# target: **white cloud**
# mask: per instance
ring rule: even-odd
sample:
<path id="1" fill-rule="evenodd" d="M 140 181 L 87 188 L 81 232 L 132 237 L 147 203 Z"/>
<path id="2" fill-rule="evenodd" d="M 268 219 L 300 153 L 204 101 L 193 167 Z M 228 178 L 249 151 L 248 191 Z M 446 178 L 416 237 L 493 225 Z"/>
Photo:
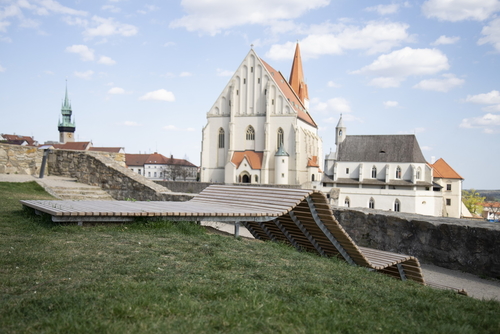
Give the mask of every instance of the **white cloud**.
<path id="1" fill-rule="evenodd" d="M 84 36 L 91 38 L 99 36 L 104 36 L 119 35 L 127 37 L 136 35 L 138 31 L 137 27 L 133 26 L 133 25 L 117 22 L 112 18 L 104 18 L 96 16 L 93 16 L 91 22 L 84 32 Z"/>
<path id="2" fill-rule="evenodd" d="M 313 109 L 317 111 L 326 112 L 332 112 L 330 111 L 341 113 L 349 113 L 352 111 L 350 105 L 350 103 L 344 98 L 340 97 L 336 97 L 328 100 L 325 102 L 315 101 Z"/>
<path id="3" fill-rule="evenodd" d="M 178 75 L 181 77 L 188 77 L 192 76 L 192 73 L 188 72 L 182 72 Z"/>
<path id="4" fill-rule="evenodd" d="M 370 81 L 369 85 L 385 88 L 390 87 L 397 87 L 409 76 L 431 75 L 441 71 L 449 69 L 448 57 L 440 51 L 436 49 L 413 49 L 408 47 L 380 56 L 370 64 L 358 70 L 351 72 L 353 74 L 366 74 L 380 76 Z"/>
<path id="5" fill-rule="evenodd" d="M 101 56 L 98 61 L 98 63 L 106 65 L 113 65 L 117 62 L 109 57 L 105 56 Z"/>
<path id="6" fill-rule="evenodd" d="M 92 70 L 88 70 L 84 72 L 80 72 L 76 71 L 74 72 L 75 76 L 76 76 L 83 79 L 89 80 L 94 73 Z"/>
<path id="7" fill-rule="evenodd" d="M 124 120 L 123 125 L 128 126 L 134 127 L 141 126 L 142 126 L 141 124 L 134 121 L 125 121 Z"/>
<path id="8" fill-rule="evenodd" d="M 234 73 L 234 71 L 227 70 L 223 70 L 218 68 L 217 71 L 217 76 L 223 76 L 221 77 L 232 76 Z"/>
<path id="9" fill-rule="evenodd" d="M 379 77 L 372 79 L 369 83 L 370 86 L 373 86 L 381 88 L 392 88 L 399 87 L 402 81 L 404 81 L 404 78 L 392 77 Z"/>
<path id="10" fill-rule="evenodd" d="M 399 9 L 399 4 L 395 4 L 383 5 L 379 5 L 365 8 L 365 10 L 370 11 L 376 11 L 378 14 L 383 15 L 392 14 L 396 13 Z"/>
<path id="11" fill-rule="evenodd" d="M 439 45 L 443 45 L 454 44 L 460 40 L 460 37 L 458 36 L 449 37 L 444 35 L 441 35 L 437 40 L 430 44 L 435 46 Z"/>
<path id="12" fill-rule="evenodd" d="M 465 101 L 466 102 L 476 103 L 479 104 L 500 104 L 500 92 L 496 90 L 492 90 L 491 92 L 482 94 L 472 95 L 468 95 Z"/>
<path id="13" fill-rule="evenodd" d="M 53 72 L 49 70 L 42 71 L 46 74 L 49 75 L 54 75 L 54 72 Z"/>
<path id="14" fill-rule="evenodd" d="M 442 74 L 442 78 L 438 79 L 434 78 L 435 79 L 429 79 L 420 81 L 419 83 L 413 86 L 413 88 L 442 92 L 447 92 L 452 89 L 459 86 L 463 85 L 466 80 L 455 77 L 453 74 Z"/>
<path id="15" fill-rule="evenodd" d="M 167 47 L 172 46 L 176 45 L 176 43 L 174 42 L 169 41 L 171 42 L 167 42 L 162 46 Z"/>
<path id="16" fill-rule="evenodd" d="M 463 119 L 459 126 L 462 128 L 483 128 L 484 133 L 491 133 L 495 132 L 490 128 L 500 126 L 500 115 L 488 113 L 481 117 L 467 118 Z"/>
<path id="17" fill-rule="evenodd" d="M 115 87 L 111 88 L 108 92 L 108 94 L 116 94 L 116 95 L 120 94 L 124 94 L 125 92 L 126 91 L 122 88 L 118 87 Z"/>
<path id="18" fill-rule="evenodd" d="M 168 126 L 164 126 L 163 129 L 168 130 L 170 130 L 175 131 L 179 129 L 175 126 L 173 125 L 172 125 L 166 125 Z"/>
<path id="19" fill-rule="evenodd" d="M 500 17 L 498 17 L 490 22 L 487 26 L 483 27 L 481 34 L 485 36 L 483 37 L 482 37 L 478 40 L 478 44 L 481 45 L 488 43 L 493 45 L 492 46 L 496 49 L 496 51 L 500 52 Z"/>
<path id="20" fill-rule="evenodd" d="M 173 93 L 164 89 L 160 89 L 155 91 L 149 92 L 139 98 L 139 100 L 154 100 L 171 102 L 175 101 L 175 97 Z"/>
<path id="21" fill-rule="evenodd" d="M 399 103 L 396 101 L 386 101 L 382 103 L 384 104 L 383 105 L 386 107 L 395 107 L 399 106 Z"/>
<path id="22" fill-rule="evenodd" d="M 301 54 L 304 59 L 311 58 L 315 58 L 322 55 L 336 55 L 341 54 L 348 50 L 366 50 L 366 54 L 373 54 L 382 52 L 386 52 L 406 41 L 411 41 L 412 37 L 407 32 L 409 25 L 402 23 L 380 22 L 368 22 L 364 27 L 359 26 L 340 24 L 333 25 L 328 23 L 320 25 L 312 26 L 306 31 L 309 35 L 300 41 Z M 266 56 L 272 59 L 289 59 L 294 55 L 295 42 L 288 42 L 284 44 L 278 44 L 272 45 Z"/>
<path id="23" fill-rule="evenodd" d="M 422 4 L 422 11 L 427 18 L 436 18 L 440 20 L 456 22 L 456 21 L 469 20 L 483 21 L 492 16 L 495 12 L 500 10 L 500 1 L 496 0 L 428 0 Z"/>
<path id="24" fill-rule="evenodd" d="M 94 59 L 94 50 L 89 48 L 85 45 L 73 45 L 71 46 L 66 48 L 65 51 L 68 52 L 72 53 L 76 53 L 80 55 L 81 60 L 86 61 L 93 61 Z"/>
<path id="25" fill-rule="evenodd" d="M 250 24 L 257 24 L 271 26 L 284 20 L 294 19 L 306 13 L 307 11 L 323 7 L 329 4 L 330 0 L 290 0 L 286 1 L 280 0 L 241 0 L 237 1 L 217 0 L 205 1 L 207 0 L 183 0 L 181 5 L 187 14 L 181 18 L 175 20 L 171 22 L 170 27 L 182 27 L 190 31 L 199 31 L 214 35 L 232 27 Z"/>
<path id="26" fill-rule="evenodd" d="M 327 85 L 328 87 L 337 88 L 341 87 L 341 85 L 336 83 L 332 81 L 328 81 Z"/>
<path id="27" fill-rule="evenodd" d="M 149 12 L 156 11 L 160 8 L 154 5 L 146 5 L 144 7 L 147 9 L 143 10 L 137 10 L 138 13 L 143 14 L 147 14 Z"/>
<path id="28" fill-rule="evenodd" d="M 121 8 L 117 7 L 113 5 L 104 5 L 100 8 L 103 10 L 105 10 L 113 13 L 117 13 L 121 11 Z"/>

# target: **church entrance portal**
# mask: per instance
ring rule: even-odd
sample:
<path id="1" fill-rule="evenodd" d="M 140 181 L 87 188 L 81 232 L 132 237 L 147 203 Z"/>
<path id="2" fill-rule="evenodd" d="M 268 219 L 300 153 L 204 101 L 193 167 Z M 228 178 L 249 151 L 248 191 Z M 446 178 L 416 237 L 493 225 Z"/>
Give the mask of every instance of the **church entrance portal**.
<path id="1" fill-rule="evenodd" d="M 243 174 L 241 181 L 242 179 L 242 183 L 251 183 L 251 180 L 249 175 L 245 174 L 244 176 Z"/>

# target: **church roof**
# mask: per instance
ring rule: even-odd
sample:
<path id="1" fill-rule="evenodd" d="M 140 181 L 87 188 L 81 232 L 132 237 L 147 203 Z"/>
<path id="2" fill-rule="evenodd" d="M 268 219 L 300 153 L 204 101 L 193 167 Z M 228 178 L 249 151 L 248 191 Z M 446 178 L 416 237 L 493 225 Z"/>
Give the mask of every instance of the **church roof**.
<path id="1" fill-rule="evenodd" d="M 294 109 L 297 113 L 299 119 L 317 128 L 317 125 L 307 111 L 303 103 L 288 82 L 284 77 L 281 72 L 277 71 L 266 62 L 264 60 L 260 59 L 270 73 L 271 77 L 282 92 L 291 104 Z"/>
<path id="2" fill-rule="evenodd" d="M 440 159 L 435 162 L 435 163 L 430 165 L 433 169 L 433 174 L 435 178 L 457 179 L 463 179 L 455 170 L 444 161 L 444 159 L 440 158 Z"/>
<path id="3" fill-rule="evenodd" d="M 81 150 L 83 151 L 88 150 L 90 145 L 91 145 L 91 142 L 67 142 L 63 144 L 52 144 L 52 146 L 56 149 L 76 150 Z"/>
<path id="4" fill-rule="evenodd" d="M 259 152 L 247 150 L 248 151 L 240 151 L 234 152 L 231 161 L 238 168 L 245 158 L 246 158 L 252 169 L 261 169 L 262 165 L 263 157 L 263 152 Z"/>
<path id="5" fill-rule="evenodd" d="M 352 135 L 347 137 L 340 143 L 337 158 L 338 161 L 368 162 L 400 162 L 427 163 L 422 153 L 416 138 L 414 135 Z"/>
<path id="6" fill-rule="evenodd" d="M 289 156 L 289 155 L 286 151 L 283 146 L 284 146 L 282 142 L 279 147 L 279 148 L 275 154 L 275 156 Z"/>
<path id="7" fill-rule="evenodd" d="M 316 156 L 312 156 L 312 157 L 308 159 L 307 167 L 319 167 L 318 161 L 318 157 Z"/>

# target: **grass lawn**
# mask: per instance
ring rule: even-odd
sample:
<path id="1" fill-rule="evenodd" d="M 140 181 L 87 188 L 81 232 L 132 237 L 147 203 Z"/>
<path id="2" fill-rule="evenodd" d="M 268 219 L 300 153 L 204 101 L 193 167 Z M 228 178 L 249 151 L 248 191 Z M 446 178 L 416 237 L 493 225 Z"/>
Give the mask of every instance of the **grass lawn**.
<path id="1" fill-rule="evenodd" d="M 409 282 L 403 282 L 356 267 L 352 267 L 341 261 L 298 252 L 285 245 L 254 241 L 207 233 L 204 228 L 194 224 L 162 222 L 90 227 L 61 226 L 24 211 L 18 201 L 22 199 L 51 199 L 36 183 L 0 183 L 0 333 L 7 333 L 332 333 L 500 333 L 500 302 L 482 301 L 445 291 L 437 290 Z"/>

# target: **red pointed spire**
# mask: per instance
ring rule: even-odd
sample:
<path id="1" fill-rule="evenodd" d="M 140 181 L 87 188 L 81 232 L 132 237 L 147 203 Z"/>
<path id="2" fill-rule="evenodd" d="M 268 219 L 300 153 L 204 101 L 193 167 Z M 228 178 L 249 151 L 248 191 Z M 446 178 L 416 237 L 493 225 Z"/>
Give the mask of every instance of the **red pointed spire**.
<path id="1" fill-rule="evenodd" d="M 309 99 L 307 85 L 304 80 L 304 76 L 300 51 L 299 43 L 297 43 L 294 58 L 290 75 L 289 83 L 292 88 L 295 92 L 303 104 L 307 104 L 304 101 Z"/>

